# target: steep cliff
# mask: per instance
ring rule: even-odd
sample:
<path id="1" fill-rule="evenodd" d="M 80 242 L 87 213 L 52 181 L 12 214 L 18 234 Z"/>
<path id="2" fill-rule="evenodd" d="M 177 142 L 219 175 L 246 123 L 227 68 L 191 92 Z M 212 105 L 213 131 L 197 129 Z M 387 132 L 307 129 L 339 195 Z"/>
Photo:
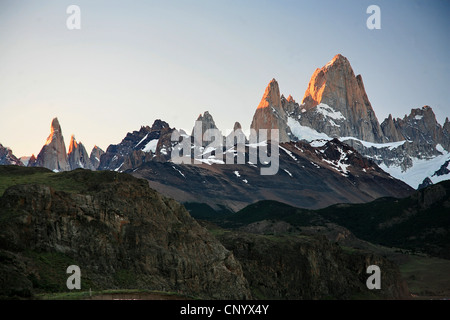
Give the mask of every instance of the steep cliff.
<path id="1" fill-rule="evenodd" d="M 94 172 L 78 170 L 47 176 L 57 189 L 41 184 L 19 185 L 8 188 L 0 199 L 0 270 L 0 295 L 29 295 L 35 292 L 53 290 L 66 290 L 64 274 L 69 264 L 79 265 L 82 273 L 82 285 L 87 290 L 87 286 L 98 289 L 117 288 L 136 288 L 179 292 L 203 298 L 220 299 L 242 299 L 250 297 L 247 283 L 243 276 L 241 267 L 232 254 L 226 249 L 191 217 L 183 206 L 173 200 L 164 197 L 148 187 L 148 183 L 125 174 L 110 172 Z M 53 257 L 59 261 L 68 261 L 58 270 L 54 270 L 56 263 L 41 264 Z M 49 270 L 53 270 L 60 277 L 48 278 Z M 71 188 L 71 193 L 57 190 Z"/>
<path id="2" fill-rule="evenodd" d="M 57 118 L 53 118 L 51 125 L 51 130 L 50 134 L 47 139 L 46 143 L 41 150 L 36 158 L 36 161 L 30 161 L 28 166 L 44 167 L 54 171 L 65 171 L 70 170 L 70 167 L 66 151 L 66 147 L 64 141 L 64 136 L 63 138 L 61 127 Z"/>

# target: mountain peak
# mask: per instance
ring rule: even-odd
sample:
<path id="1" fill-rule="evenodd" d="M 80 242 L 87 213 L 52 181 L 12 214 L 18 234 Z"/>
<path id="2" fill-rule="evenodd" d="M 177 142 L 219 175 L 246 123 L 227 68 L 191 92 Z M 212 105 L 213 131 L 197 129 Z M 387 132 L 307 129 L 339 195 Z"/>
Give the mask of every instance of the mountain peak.
<path id="1" fill-rule="evenodd" d="M 340 54 L 338 54 L 334 56 L 333 59 L 328 62 L 324 67 L 325 68 L 329 68 L 329 67 L 341 64 L 345 64 L 350 65 L 350 64 L 347 58 Z"/>
<path id="2" fill-rule="evenodd" d="M 262 109 L 271 106 L 277 109 L 281 109 L 281 97 L 278 82 L 273 78 L 269 83 L 257 108 L 258 109 Z"/>
<path id="3" fill-rule="evenodd" d="M 62 131 L 57 117 L 54 117 L 51 123 L 50 134 L 47 139 L 45 145 L 49 145 L 56 137 L 58 135 L 62 135 Z"/>
<path id="4" fill-rule="evenodd" d="M 72 133 L 70 141 L 69 146 L 68 154 L 70 154 L 74 152 L 74 150 L 78 148 L 78 145 L 76 141 L 74 133 L 73 135 Z"/>
<path id="5" fill-rule="evenodd" d="M 59 121 L 57 117 L 53 118 L 51 125 L 51 132 L 60 131 L 61 131 L 61 127 L 59 123 Z"/>
<path id="6" fill-rule="evenodd" d="M 289 95 L 287 99 L 288 102 L 295 102 L 294 97 L 293 99 L 292 95 Z"/>
<path id="7" fill-rule="evenodd" d="M 286 142 L 290 141 L 289 135 L 290 131 L 287 126 L 286 112 L 283 108 L 278 82 L 274 79 L 272 79 L 267 86 L 253 117 L 251 128 L 259 132 L 260 129 L 279 129 L 279 136 L 278 138 L 280 142 Z M 270 132 L 266 139 L 271 139 Z"/>
<path id="8" fill-rule="evenodd" d="M 51 130 L 50 134 L 47 139 L 45 144 L 38 155 L 35 162 L 31 161 L 28 164 L 28 166 L 34 166 L 45 167 L 51 170 L 58 171 L 63 171 L 70 170 L 70 168 L 67 157 L 66 149 L 62 132 L 61 127 L 57 118 L 55 117 L 52 121 L 51 126 Z"/>
<path id="9" fill-rule="evenodd" d="M 355 75 L 348 59 L 340 54 L 338 54 L 329 62 L 321 68 L 316 69 L 311 78 L 303 98 L 301 106 L 305 111 L 309 111 L 305 118 L 310 118 L 309 123 L 302 123 L 314 127 L 321 126 L 320 130 L 330 136 L 351 136 L 371 142 L 384 142 L 384 137 L 379 123 L 376 117 L 366 93 L 361 75 L 355 76 Z M 330 121 L 330 113 L 340 117 L 332 116 Z M 308 119 L 301 120 L 308 122 Z"/>

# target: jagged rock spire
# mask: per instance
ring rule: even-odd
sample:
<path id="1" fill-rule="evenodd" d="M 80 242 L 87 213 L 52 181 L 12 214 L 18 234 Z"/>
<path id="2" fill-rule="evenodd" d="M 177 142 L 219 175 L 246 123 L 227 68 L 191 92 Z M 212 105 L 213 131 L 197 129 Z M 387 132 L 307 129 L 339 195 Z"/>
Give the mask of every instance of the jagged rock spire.
<path id="1" fill-rule="evenodd" d="M 35 162 L 30 161 L 29 166 L 35 166 L 44 167 L 54 171 L 65 171 L 70 170 L 70 166 L 68 162 L 65 144 L 58 118 L 55 117 L 52 121 L 50 134 L 47 139 L 45 144 L 38 155 Z"/>
<path id="2" fill-rule="evenodd" d="M 290 131 L 287 125 L 287 117 L 285 112 L 282 107 L 282 102 L 278 82 L 274 79 L 272 79 L 267 86 L 259 104 L 255 112 L 251 125 L 251 129 L 254 129 L 258 133 L 260 129 L 279 129 L 279 142 L 286 142 L 290 141 L 289 135 Z M 270 134 L 268 138 L 270 139 Z"/>

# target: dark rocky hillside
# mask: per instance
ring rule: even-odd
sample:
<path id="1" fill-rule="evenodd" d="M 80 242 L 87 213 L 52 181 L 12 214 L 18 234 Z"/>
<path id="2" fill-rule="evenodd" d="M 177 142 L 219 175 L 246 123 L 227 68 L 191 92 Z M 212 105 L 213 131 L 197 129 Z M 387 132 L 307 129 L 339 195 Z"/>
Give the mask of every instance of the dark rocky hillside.
<path id="1" fill-rule="evenodd" d="M 2 167 L 3 172 L 11 169 L 15 173 L 1 172 L 0 185 L 13 176 L 19 179 L 25 174 L 29 181 L 43 179 L 54 187 L 43 184 L 19 184 L 7 188 L 0 200 L 0 296 L 29 296 L 38 292 L 66 291 L 66 268 L 72 264 L 79 265 L 82 275 L 82 289 L 100 289 L 121 288 L 147 289 L 181 293 L 201 298 L 222 299 L 250 299 L 250 293 L 240 265 L 231 252 L 227 250 L 189 215 L 185 208 L 175 201 L 164 197 L 148 187 L 148 183 L 125 174 L 79 170 L 57 174 L 39 168 Z"/>
<path id="2" fill-rule="evenodd" d="M 74 264 L 82 269 L 82 290 L 122 289 L 153 290 L 176 293 L 205 299 L 308 299 L 409 298 L 408 291 L 395 266 L 381 256 L 365 252 L 348 252 L 323 237 L 290 235 L 277 236 L 245 233 L 238 231 L 209 231 L 193 219 L 182 205 L 161 195 L 148 187 L 148 182 L 123 173 L 79 170 L 60 173 L 41 168 L 23 168 L 15 166 L 5 166 L 0 169 L 0 239 L 0 294 L 3 298 L 30 297 L 37 293 L 66 292 L 67 266 Z M 383 290 L 376 292 L 367 289 L 364 283 L 367 279 L 366 266 L 378 263 L 387 273 L 383 280 Z"/>
<path id="3" fill-rule="evenodd" d="M 237 232 L 224 232 L 219 238 L 226 248 L 232 251 L 235 256 L 242 264 L 245 276 L 249 283 L 253 296 L 262 299 L 305 299 L 309 300 L 338 299 L 406 299 L 410 297 L 407 285 L 402 279 L 397 265 L 381 256 L 366 252 L 344 252 L 339 245 L 319 236 L 279 235 L 266 235 Z M 366 272 L 368 265 L 378 265 L 382 271 L 382 281 L 381 290 L 369 290 L 366 285 L 366 281 L 369 276 Z"/>

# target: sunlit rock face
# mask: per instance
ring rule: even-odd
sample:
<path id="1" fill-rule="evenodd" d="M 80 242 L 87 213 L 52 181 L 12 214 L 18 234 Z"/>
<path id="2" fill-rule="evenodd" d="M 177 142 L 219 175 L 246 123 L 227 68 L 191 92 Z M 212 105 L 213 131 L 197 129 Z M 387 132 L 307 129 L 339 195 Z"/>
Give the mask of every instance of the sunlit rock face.
<path id="1" fill-rule="evenodd" d="M 339 54 L 323 67 L 315 71 L 312 76 L 300 106 L 300 110 L 291 115 L 303 125 L 311 127 L 332 137 L 343 137 L 350 136 L 371 142 L 385 142 L 382 130 L 365 90 L 361 75 L 355 76 L 355 75 L 348 59 Z"/>
<path id="2" fill-rule="evenodd" d="M 61 127 L 57 118 L 53 118 L 51 125 L 51 130 L 50 134 L 47 139 L 45 144 L 36 158 L 36 161 L 30 161 L 29 166 L 44 167 L 54 171 L 65 171 L 70 170 L 70 166 L 68 160 L 66 149 L 62 132 Z"/>
<path id="3" fill-rule="evenodd" d="M 289 127 L 287 125 L 287 118 L 286 113 L 282 106 L 282 99 L 285 99 L 280 95 L 280 91 L 278 83 L 275 79 L 272 79 L 266 88 L 261 100 L 256 110 L 250 127 L 257 132 L 261 129 L 268 129 L 266 130 L 279 129 L 279 142 L 288 142 L 291 140 Z M 271 138 L 269 130 L 267 138 Z"/>

